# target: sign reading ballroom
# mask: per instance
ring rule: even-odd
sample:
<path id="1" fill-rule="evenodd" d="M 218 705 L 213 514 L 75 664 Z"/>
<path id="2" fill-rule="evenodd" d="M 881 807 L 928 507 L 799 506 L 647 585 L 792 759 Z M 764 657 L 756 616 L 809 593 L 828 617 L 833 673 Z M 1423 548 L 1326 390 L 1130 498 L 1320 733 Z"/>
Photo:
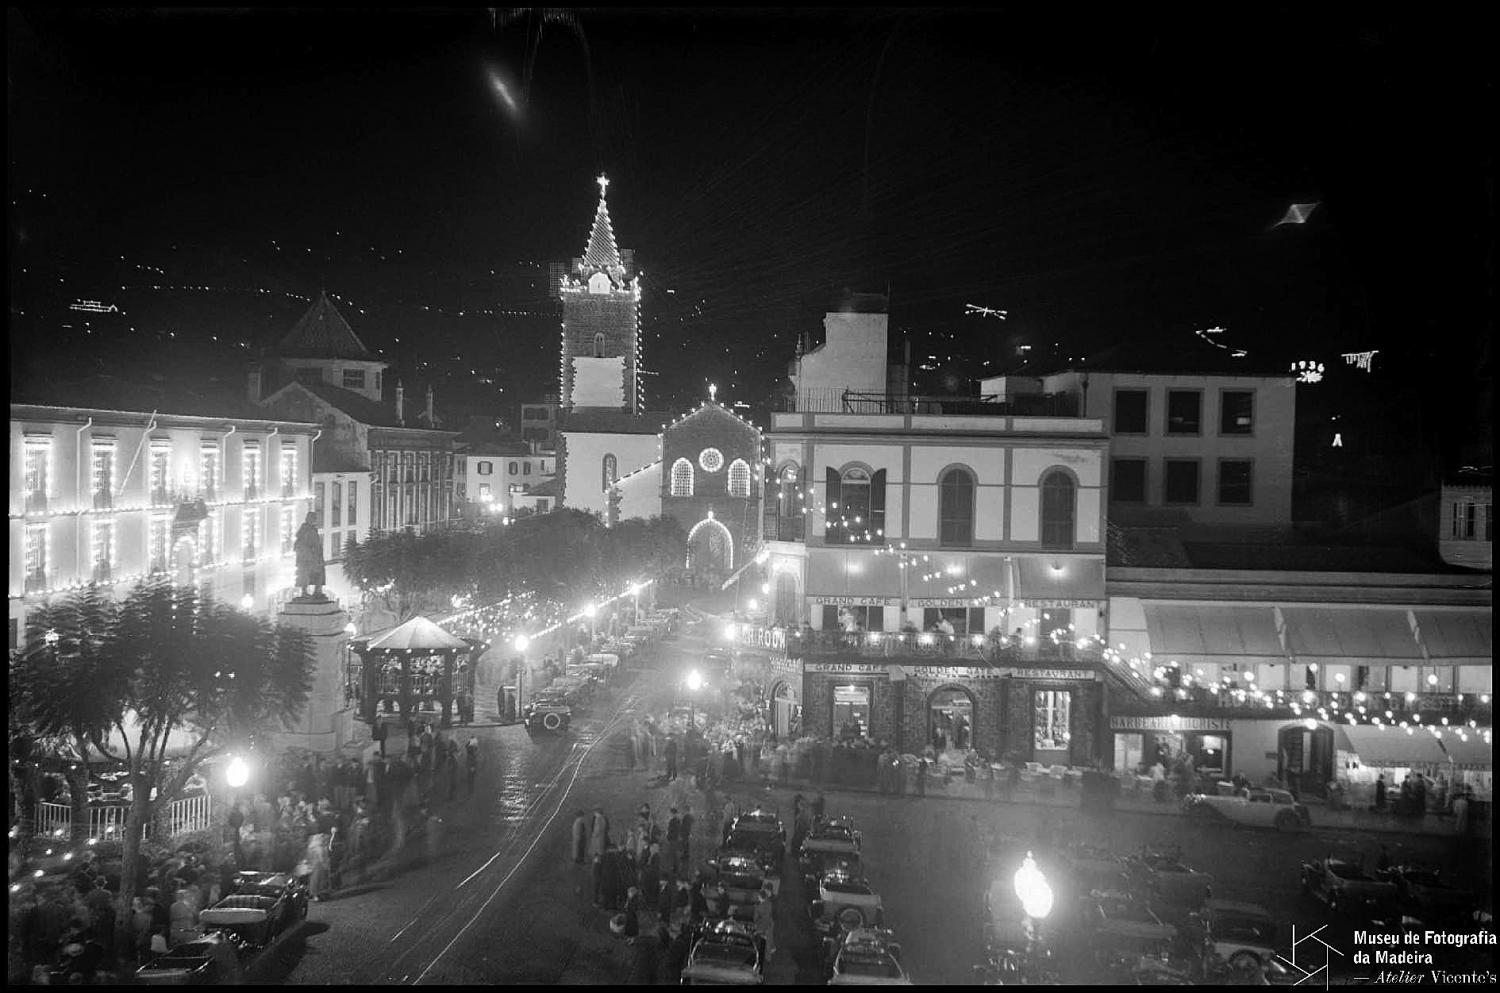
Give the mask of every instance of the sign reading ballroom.
<path id="1" fill-rule="evenodd" d="M 1147 717 L 1113 716 L 1110 721 L 1110 729 L 1120 731 L 1230 731 L 1230 726 L 1228 718 L 1214 718 L 1180 717 L 1168 715 Z"/>

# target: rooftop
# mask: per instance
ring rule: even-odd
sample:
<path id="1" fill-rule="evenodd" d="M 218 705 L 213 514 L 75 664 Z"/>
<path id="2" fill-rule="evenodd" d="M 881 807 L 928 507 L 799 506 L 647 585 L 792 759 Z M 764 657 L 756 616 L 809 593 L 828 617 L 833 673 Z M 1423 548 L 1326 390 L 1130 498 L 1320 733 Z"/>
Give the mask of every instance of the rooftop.
<path id="1" fill-rule="evenodd" d="M 277 354 L 286 357 L 347 359 L 367 361 L 383 361 L 365 347 L 324 291 L 278 345 Z"/>

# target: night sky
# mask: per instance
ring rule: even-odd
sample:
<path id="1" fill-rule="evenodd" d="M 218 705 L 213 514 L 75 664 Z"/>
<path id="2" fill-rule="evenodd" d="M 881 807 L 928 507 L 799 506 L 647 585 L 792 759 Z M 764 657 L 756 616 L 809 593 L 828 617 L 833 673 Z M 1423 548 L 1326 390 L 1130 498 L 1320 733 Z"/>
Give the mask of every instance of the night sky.
<path id="1" fill-rule="evenodd" d="M 556 376 L 556 307 L 546 297 L 546 264 L 581 253 L 604 170 L 616 234 L 643 268 L 652 405 L 683 405 L 717 381 L 724 396 L 757 404 L 771 394 L 800 334 L 820 335 L 822 312 L 843 287 L 891 292 L 892 320 L 950 381 L 1013 366 L 1018 342 L 1060 360 L 1135 341 L 1214 353 L 1194 332 L 1213 325 L 1260 370 L 1314 358 L 1329 366 L 1328 391 L 1430 392 L 1435 417 L 1474 417 L 1475 377 L 1492 318 L 1492 81 L 1479 20 L 1329 20 L 1259 7 L 1220 10 L 1204 19 L 1147 12 L 1111 22 L 1083 9 L 1067 20 L 1036 22 L 1023 13 L 526 11 L 170 12 L 9 10 L 7 29 L 13 389 L 56 377 L 60 357 L 116 348 L 182 376 L 201 363 L 221 372 L 281 336 L 321 287 L 336 295 L 357 331 L 413 381 L 434 381 L 451 403 L 509 405 L 545 392 L 537 374 Z M 1338 353 L 1382 349 L 1374 374 L 1345 369 Z M 121 305 L 126 315 L 81 315 L 67 306 L 80 298 Z M 1319 204 L 1305 224 L 1275 225 L 1295 202 Z M 1008 310 L 1007 320 L 964 315 L 967 303 Z"/>

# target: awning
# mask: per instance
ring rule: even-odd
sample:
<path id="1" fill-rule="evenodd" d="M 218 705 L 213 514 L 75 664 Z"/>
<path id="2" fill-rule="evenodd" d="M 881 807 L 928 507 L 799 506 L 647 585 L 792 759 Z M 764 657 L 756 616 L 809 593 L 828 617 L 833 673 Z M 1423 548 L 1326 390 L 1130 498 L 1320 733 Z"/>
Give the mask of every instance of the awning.
<path id="1" fill-rule="evenodd" d="M 1282 608 L 1289 649 L 1298 662 L 1338 663 L 1362 666 L 1372 661 L 1392 661 L 1404 664 L 1420 664 L 1422 657 L 1410 625 L 1406 611 L 1369 608 Z"/>
<path id="2" fill-rule="evenodd" d="M 901 595 L 901 585 L 897 560 L 893 555 L 876 554 L 873 548 L 825 549 L 815 550 L 808 558 L 806 591 L 809 598 L 832 597 L 895 598 L 898 602 Z"/>
<path id="3" fill-rule="evenodd" d="M 1492 742 L 1486 742 L 1482 734 L 1475 732 L 1468 733 L 1466 741 L 1453 731 L 1445 730 L 1440 742 L 1453 766 L 1458 769 L 1478 771 L 1488 771 L 1492 769 Z"/>
<path id="4" fill-rule="evenodd" d="M 1104 563 L 1101 558 L 1039 557 L 1018 557 L 1015 597 L 1019 605 L 1033 607 L 1083 607 L 1096 606 L 1105 600 Z"/>
<path id="5" fill-rule="evenodd" d="M 930 554 L 928 562 L 915 561 L 907 566 L 908 595 L 913 601 L 957 599 L 964 602 L 951 605 L 966 605 L 973 600 L 980 599 L 996 605 L 1006 605 L 1011 583 L 1007 577 L 1008 567 L 1004 556 L 937 552 Z"/>
<path id="6" fill-rule="evenodd" d="M 1148 604 L 1144 606 L 1150 647 L 1154 658 L 1190 663 L 1199 662 L 1217 664 L 1283 664 L 1287 662 L 1276 634 L 1273 610 L 1269 607 L 1170 604 Z"/>
<path id="7" fill-rule="evenodd" d="M 1421 639 L 1432 661 L 1448 664 L 1490 664 L 1493 658 L 1492 643 L 1492 611 L 1452 611 L 1418 610 L 1414 612 L 1418 623 Z"/>
<path id="8" fill-rule="evenodd" d="M 1336 725 L 1336 743 L 1338 748 L 1356 753 L 1362 765 L 1372 768 L 1410 768 L 1448 765 L 1448 756 L 1432 732 L 1421 729 L 1411 729 L 1411 733 L 1396 726 L 1372 725 Z"/>

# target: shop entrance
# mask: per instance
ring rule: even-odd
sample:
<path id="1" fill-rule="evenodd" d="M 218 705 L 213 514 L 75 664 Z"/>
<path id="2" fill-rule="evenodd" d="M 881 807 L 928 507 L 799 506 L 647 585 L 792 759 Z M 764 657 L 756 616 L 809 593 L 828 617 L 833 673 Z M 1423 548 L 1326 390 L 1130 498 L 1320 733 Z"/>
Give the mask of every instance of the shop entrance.
<path id="1" fill-rule="evenodd" d="M 928 699 L 928 742 L 938 755 L 950 752 L 962 753 L 973 747 L 975 703 L 968 690 L 958 687 L 950 687 L 937 690 Z"/>
<path id="2" fill-rule="evenodd" d="M 837 739 L 844 740 L 867 736 L 869 731 L 871 688 L 869 683 L 834 685 L 832 713 L 832 729 Z"/>
<path id="3" fill-rule="evenodd" d="M 1278 778 L 1299 793 L 1321 797 L 1326 795 L 1327 785 L 1333 777 L 1334 759 L 1334 734 L 1330 727 L 1323 725 L 1310 729 L 1302 724 L 1284 726 L 1278 733 Z"/>
<path id="4" fill-rule="evenodd" d="M 788 739 L 800 724 L 800 708 L 796 699 L 796 692 L 790 684 L 781 680 L 772 689 L 772 729 L 778 739 Z"/>

